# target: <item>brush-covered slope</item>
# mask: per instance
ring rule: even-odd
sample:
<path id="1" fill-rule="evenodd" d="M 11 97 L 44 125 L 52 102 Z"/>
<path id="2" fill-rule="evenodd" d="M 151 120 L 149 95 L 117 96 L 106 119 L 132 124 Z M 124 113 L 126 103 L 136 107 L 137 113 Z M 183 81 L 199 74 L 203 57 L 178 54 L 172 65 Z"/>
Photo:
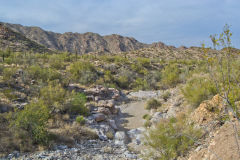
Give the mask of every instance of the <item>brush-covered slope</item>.
<path id="1" fill-rule="evenodd" d="M 41 52 L 39 53 L 45 52 L 49 52 L 49 50 L 45 47 L 27 38 L 23 35 L 19 33 L 15 32 L 9 28 L 0 23 L 0 49 L 4 50 L 7 48 L 9 48 L 14 51 L 28 51 L 32 50 L 35 52 Z"/>

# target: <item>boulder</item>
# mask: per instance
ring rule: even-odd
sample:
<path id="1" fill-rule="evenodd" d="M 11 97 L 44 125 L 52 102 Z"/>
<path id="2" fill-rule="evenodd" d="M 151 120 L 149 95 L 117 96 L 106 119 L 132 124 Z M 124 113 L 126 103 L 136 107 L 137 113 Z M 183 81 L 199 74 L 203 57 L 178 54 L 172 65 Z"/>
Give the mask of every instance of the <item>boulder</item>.
<path id="1" fill-rule="evenodd" d="M 128 139 L 125 133 L 126 132 L 121 131 L 117 131 L 119 132 L 116 132 L 114 137 L 115 141 L 115 144 L 118 145 L 125 145 L 126 142 L 127 144 L 128 140 Z"/>
<path id="2" fill-rule="evenodd" d="M 111 108 L 114 107 L 115 103 L 115 101 L 113 100 L 101 100 L 98 102 L 98 106 L 101 107 L 107 107 Z"/>
<path id="3" fill-rule="evenodd" d="M 114 107 L 110 108 L 111 113 L 114 114 L 118 114 L 118 113 L 120 109 L 120 108 L 119 108 Z"/>
<path id="4" fill-rule="evenodd" d="M 116 125 L 115 120 L 109 120 L 109 125 L 115 130 L 117 130 L 118 129 Z"/>
<path id="5" fill-rule="evenodd" d="M 106 116 L 102 113 L 95 113 L 97 114 L 93 114 L 94 118 L 96 122 L 104 121 L 106 118 Z"/>
<path id="6" fill-rule="evenodd" d="M 167 114 L 165 114 L 167 113 L 158 112 L 154 113 L 154 115 L 152 117 L 151 122 L 156 124 L 157 123 L 162 119 L 167 118 Z"/>
<path id="7" fill-rule="evenodd" d="M 102 107 L 98 107 L 98 111 L 96 112 L 102 113 L 106 115 L 110 115 L 111 113 L 109 109 L 109 108 Z"/>
<path id="8" fill-rule="evenodd" d="M 140 128 L 132 129 L 127 132 L 128 136 L 131 138 L 132 142 L 133 142 L 138 145 L 141 144 L 141 140 L 144 136 L 143 137 L 143 133 L 146 129 L 142 127 Z"/>
<path id="9" fill-rule="evenodd" d="M 13 108 L 9 105 L 0 104 L 0 113 L 3 113 L 8 112 L 13 110 Z"/>

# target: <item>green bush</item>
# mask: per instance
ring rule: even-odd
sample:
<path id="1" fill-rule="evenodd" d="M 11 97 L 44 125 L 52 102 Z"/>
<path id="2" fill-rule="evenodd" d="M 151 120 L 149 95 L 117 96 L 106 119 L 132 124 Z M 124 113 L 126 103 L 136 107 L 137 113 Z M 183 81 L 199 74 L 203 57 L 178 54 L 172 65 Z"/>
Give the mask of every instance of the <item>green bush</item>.
<path id="1" fill-rule="evenodd" d="M 15 68 L 10 67 L 12 68 L 4 68 L 3 71 L 3 80 L 7 82 L 12 82 L 14 79 L 14 75 L 16 75 L 17 68 L 13 67 Z"/>
<path id="2" fill-rule="evenodd" d="M 137 64 L 138 62 L 139 66 L 143 66 L 144 67 L 149 68 L 151 63 L 150 64 L 150 60 L 151 59 L 147 58 L 138 57 L 137 60 Z"/>
<path id="3" fill-rule="evenodd" d="M 149 110 L 153 109 L 157 109 L 157 108 L 161 107 L 162 104 L 160 104 L 162 103 L 157 100 L 153 98 L 152 99 L 148 100 L 145 106 L 145 109 Z"/>
<path id="4" fill-rule="evenodd" d="M 159 87 L 159 83 L 161 80 L 161 72 L 157 71 L 153 71 L 151 72 L 150 72 L 146 75 L 144 77 L 146 80 L 149 86 L 149 89 L 158 89 Z"/>
<path id="5" fill-rule="evenodd" d="M 175 87 L 180 81 L 180 76 L 181 70 L 180 70 L 178 65 L 176 64 L 170 64 L 166 66 L 165 67 L 162 71 L 162 78 L 161 83 L 162 81 L 162 87 L 166 88 L 171 87 Z"/>
<path id="6" fill-rule="evenodd" d="M 44 144 L 44 145 L 48 144 L 49 137 L 48 134 L 46 127 L 49 116 L 49 112 L 48 107 L 42 102 L 44 101 L 40 101 L 38 102 L 33 102 L 25 106 L 24 108 L 25 109 L 20 111 L 15 113 L 15 114 L 11 120 L 11 128 L 13 128 L 16 134 L 26 133 L 28 135 L 21 135 L 21 137 L 30 138 L 32 138 L 34 144 L 35 143 L 40 144 Z"/>
<path id="7" fill-rule="evenodd" d="M 83 84 L 88 84 L 92 83 L 96 81 L 98 76 L 97 73 L 96 69 L 95 68 L 90 62 L 84 62 L 78 61 L 80 62 L 76 62 L 70 65 L 70 71 L 72 79 Z"/>
<path id="8" fill-rule="evenodd" d="M 38 81 L 41 80 L 42 82 L 46 82 L 48 80 L 52 81 L 57 79 L 59 80 L 63 79 L 62 78 L 61 74 L 57 72 L 57 70 L 49 68 L 44 68 L 38 65 L 34 65 L 30 66 L 27 70 L 27 71 L 29 78 L 34 79 Z"/>
<path id="9" fill-rule="evenodd" d="M 198 139 L 202 136 L 202 132 L 198 129 L 194 129 L 194 126 L 187 123 L 185 118 L 184 117 L 178 118 L 172 118 L 168 120 L 162 121 L 156 126 L 156 129 L 151 129 L 148 134 L 145 135 L 145 140 L 146 140 L 145 144 L 148 148 L 150 152 L 149 153 L 148 155 L 143 155 L 147 158 L 165 160 L 175 159 L 179 156 L 182 156 L 186 154 L 188 150 L 192 148 L 192 147 Z"/>
<path id="10" fill-rule="evenodd" d="M 171 94 L 169 91 L 164 92 L 162 95 L 162 97 L 164 100 L 165 101 L 169 100 L 167 99 L 170 98 Z"/>
<path id="11" fill-rule="evenodd" d="M 121 76 L 119 77 L 118 77 L 116 81 L 117 81 L 117 85 L 121 88 L 124 89 L 128 89 L 129 87 L 129 77 L 125 76 Z"/>
<path id="12" fill-rule="evenodd" d="M 145 114 L 145 116 L 144 114 L 142 118 L 146 120 L 150 120 L 151 118 L 152 117 L 148 114 Z"/>
<path id="13" fill-rule="evenodd" d="M 217 90 L 213 82 L 211 81 L 206 77 L 195 77 L 195 78 L 188 80 L 185 86 L 183 87 L 182 92 L 187 101 L 193 105 L 194 107 L 199 106 L 199 104 L 203 101 L 208 99 L 217 94 Z"/>
<path id="14" fill-rule="evenodd" d="M 79 114 L 87 116 L 89 113 L 89 111 L 87 107 L 85 107 L 86 100 L 86 96 L 84 94 L 80 93 L 73 93 L 72 98 L 71 96 L 70 106 L 68 107 L 68 111 L 73 114 Z"/>
<path id="15" fill-rule="evenodd" d="M 137 78 L 133 84 L 132 84 L 134 89 L 137 90 L 145 90 L 149 88 L 149 86 L 146 80 L 141 78 Z"/>
<path id="16" fill-rule="evenodd" d="M 13 93 L 13 90 L 9 88 L 10 89 L 6 89 L 2 90 L 2 92 L 9 100 L 13 100 L 17 98 L 17 95 Z"/>
<path id="17" fill-rule="evenodd" d="M 83 116 L 81 115 L 82 116 L 77 116 L 76 118 L 76 122 L 82 125 L 86 124 L 85 123 L 85 120 Z"/>
<path id="18" fill-rule="evenodd" d="M 51 68 L 54 68 L 58 70 L 63 69 L 65 68 L 64 61 L 64 57 L 61 55 L 54 54 L 50 56 L 49 59 L 49 63 Z"/>
<path id="19" fill-rule="evenodd" d="M 42 99 L 46 105 L 50 107 L 52 110 L 52 111 L 56 110 L 60 111 L 64 111 L 65 110 L 65 106 L 67 98 L 68 98 L 68 94 L 65 90 L 65 89 L 60 86 L 62 85 L 58 85 L 50 84 L 48 86 L 44 87 L 40 90 L 40 99 Z"/>

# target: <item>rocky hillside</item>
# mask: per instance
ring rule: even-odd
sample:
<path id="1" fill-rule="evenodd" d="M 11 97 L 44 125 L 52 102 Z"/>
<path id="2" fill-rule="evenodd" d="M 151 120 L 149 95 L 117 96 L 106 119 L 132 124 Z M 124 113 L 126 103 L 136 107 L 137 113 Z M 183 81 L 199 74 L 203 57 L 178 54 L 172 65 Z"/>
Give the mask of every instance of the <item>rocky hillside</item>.
<path id="1" fill-rule="evenodd" d="M 8 28 L 1 24 L 0 25 L 0 48 L 4 50 L 7 48 L 9 48 L 15 51 L 19 51 L 32 50 L 35 52 L 49 52 L 49 50 L 43 46 L 40 45 L 35 42 L 30 40 L 24 36 Z"/>
<path id="2" fill-rule="evenodd" d="M 142 43 L 133 38 L 125 37 L 115 34 L 110 35 L 102 36 L 96 33 L 87 32 L 82 34 L 78 33 L 67 32 L 62 34 L 46 31 L 38 27 L 28 27 L 17 24 L 4 23 L 4 25 L 10 28 L 16 32 L 20 33 L 24 35 L 28 38 L 38 43 L 47 47 L 48 48 L 53 50 L 66 51 L 80 54 L 92 52 L 110 52 L 108 53 L 124 52 L 136 50 L 143 48 L 155 47 L 167 49 L 172 48 L 176 48 L 172 46 L 168 46 L 163 43 L 159 42 L 160 43 L 146 44 Z"/>

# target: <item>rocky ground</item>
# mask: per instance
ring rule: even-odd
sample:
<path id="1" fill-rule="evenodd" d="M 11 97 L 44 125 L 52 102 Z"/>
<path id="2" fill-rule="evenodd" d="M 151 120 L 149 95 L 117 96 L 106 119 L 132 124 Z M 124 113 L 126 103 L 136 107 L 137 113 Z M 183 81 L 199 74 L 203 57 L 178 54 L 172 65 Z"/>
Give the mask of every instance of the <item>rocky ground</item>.
<path id="1" fill-rule="evenodd" d="M 88 105 L 91 110 L 91 115 L 86 118 L 86 126 L 93 129 L 98 134 L 98 139 L 94 140 L 87 140 L 76 142 L 76 144 L 73 148 L 69 148 L 66 144 L 55 146 L 53 150 L 49 151 L 44 151 L 28 154 L 19 154 L 19 152 L 14 152 L 8 155 L 5 159 L 18 159 L 31 160 L 40 159 L 53 160 L 57 159 L 102 160 L 116 160 L 141 159 L 141 155 L 145 153 L 145 147 L 143 144 L 143 135 L 147 129 L 143 127 L 145 122 L 143 115 L 148 114 L 152 117 L 151 120 L 152 126 L 162 119 L 168 118 L 174 116 L 179 112 L 181 112 L 189 107 L 185 102 L 180 92 L 180 88 L 175 88 L 164 91 L 145 91 L 131 92 L 126 94 L 122 93 L 115 89 L 111 88 L 106 88 L 99 86 L 87 90 L 81 89 L 75 85 L 71 85 L 71 88 L 85 93 L 91 101 Z M 208 109 L 207 111 L 208 104 L 214 104 L 215 107 L 220 107 L 217 95 L 212 100 L 202 103 L 190 116 L 190 120 L 194 122 L 206 130 L 206 137 L 201 140 L 196 148 L 193 148 L 186 157 L 179 158 L 180 160 L 193 159 L 200 160 L 204 159 L 217 160 L 240 159 L 237 148 L 238 148 L 236 137 L 234 130 L 235 128 L 239 129 L 239 124 L 236 122 L 226 122 L 223 126 L 216 121 L 215 116 Z M 155 98 L 161 102 L 162 106 L 160 110 L 151 110 L 149 111 L 144 108 L 146 101 L 151 98 Z M 167 92 L 168 97 L 164 96 Z"/>

